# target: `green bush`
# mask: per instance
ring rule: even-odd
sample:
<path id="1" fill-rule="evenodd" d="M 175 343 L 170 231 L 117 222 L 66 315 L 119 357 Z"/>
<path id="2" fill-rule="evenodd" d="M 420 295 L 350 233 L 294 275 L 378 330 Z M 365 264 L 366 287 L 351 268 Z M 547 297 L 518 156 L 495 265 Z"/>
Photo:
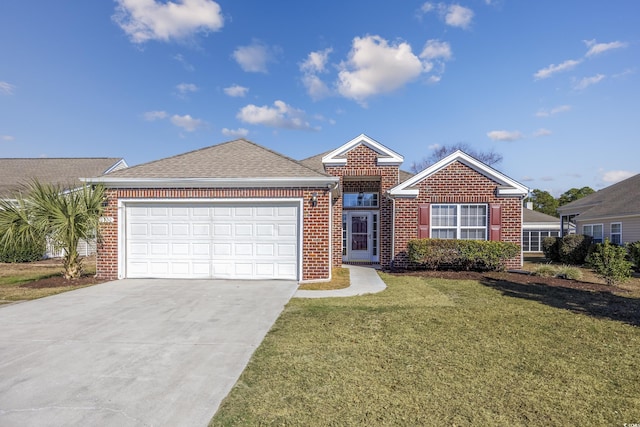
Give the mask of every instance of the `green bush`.
<path id="1" fill-rule="evenodd" d="M 627 280 L 631 275 L 631 271 L 632 263 L 627 260 L 627 250 L 625 247 L 611 244 L 607 238 L 604 243 L 596 244 L 593 250 L 588 257 L 587 261 L 591 268 L 598 274 L 605 279 L 608 285 L 612 285 Z"/>
<path id="2" fill-rule="evenodd" d="M 578 269 L 580 268 L 564 265 L 557 268 L 555 276 L 573 280 L 578 280 L 582 279 L 583 275 L 582 270 Z"/>
<path id="3" fill-rule="evenodd" d="M 638 242 L 630 243 L 627 245 L 627 249 L 632 263 L 633 263 L 635 268 L 640 271 L 640 241 L 636 241 Z"/>
<path id="4" fill-rule="evenodd" d="M 46 245 L 43 239 L 42 241 L 35 241 L 29 242 L 15 246 L 4 246 L 0 245 L 0 262 L 9 263 L 17 263 L 37 261 L 43 258 L 46 250 Z"/>
<path id="5" fill-rule="evenodd" d="M 545 277 L 555 277 L 556 275 L 556 268 L 550 265 L 546 264 L 537 267 L 534 272 L 536 276 Z"/>
<path id="6" fill-rule="evenodd" d="M 417 239 L 409 241 L 407 250 L 410 262 L 416 266 L 432 269 L 438 269 L 447 268 L 457 270 L 474 270 L 483 271 L 504 269 L 504 262 L 508 259 L 516 257 L 520 252 L 520 247 L 513 243 L 504 242 L 469 240 L 435 239 Z"/>
<path id="7" fill-rule="evenodd" d="M 592 242 L 592 238 L 591 236 L 576 234 L 570 234 L 561 238 L 558 249 L 560 262 L 565 264 L 578 265 L 584 264 L 591 248 Z"/>
<path id="8" fill-rule="evenodd" d="M 545 258 L 551 261 L 556 262 L 560 262 L 559 248 L 561 239 L 560 237 L 546 237 L 542 239 L 542 247 Z"/>

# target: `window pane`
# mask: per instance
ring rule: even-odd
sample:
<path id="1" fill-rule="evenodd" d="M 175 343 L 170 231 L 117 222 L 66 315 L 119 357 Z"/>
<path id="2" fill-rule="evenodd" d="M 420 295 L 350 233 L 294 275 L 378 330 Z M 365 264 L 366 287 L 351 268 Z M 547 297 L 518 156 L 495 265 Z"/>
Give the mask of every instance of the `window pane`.
<path id="1" fill-rule="evenodd" d="M 432 238 L 447 239 L 456 239 L 456 230 L 454 229 L 435 229 L 433 230 L 432 231 Z"/>
<path id="2" fill-rule="evenodd" d="M 484 229 L 462 229 L 461 232 L 461 239 L 474 240 L 485 240 L 486 238 L 486 230 Z"/>
<path id="3" fill-rule="evenodd" d="M 378 193 L 343 193 L 343 207 L 378 207 Z"/>
<path id="4" fill-rule="evenodd" d="M 434 227 L 438 227 L 442 226 L 446 227 L 457 226 L 457 222 L 456 205 L 436 205 L 432 207 L 432 224 Z"/>

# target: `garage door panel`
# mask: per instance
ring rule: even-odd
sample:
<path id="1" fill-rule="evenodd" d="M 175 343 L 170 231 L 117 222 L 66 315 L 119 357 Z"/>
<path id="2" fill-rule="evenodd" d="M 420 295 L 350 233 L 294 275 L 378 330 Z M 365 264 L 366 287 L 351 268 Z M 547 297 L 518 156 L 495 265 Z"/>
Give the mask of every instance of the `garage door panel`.
<path id="1" fill-rule="evenodd" d="M 229 203 L 216 206 L 212 204 L 172 206 L 168 203 L 164 206 L 126 206 L 126 277 L 166 277 L 187 278 L 191 277 L 236 278 L 250 279 L 265 278 L 296 279 L 298 270 L 298 207 L 273 204 L 235 206 Z"/>

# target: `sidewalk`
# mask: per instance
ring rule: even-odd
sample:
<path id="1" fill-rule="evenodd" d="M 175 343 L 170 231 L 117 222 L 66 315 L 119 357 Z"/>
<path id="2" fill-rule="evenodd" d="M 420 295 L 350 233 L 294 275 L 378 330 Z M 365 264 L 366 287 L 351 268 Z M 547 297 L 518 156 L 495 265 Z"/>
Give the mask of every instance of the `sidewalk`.
<path id="1" fill-rule="evenodd" d="M 350 287 L 336 290 L 299 290 L 294 294 L 294 298 L 315 298 L 338 297 L 345 297 L 361 295 L 381 292 L 386 289 L 386 285 L 379 276 L 374 268 L 370 267 L 351 265 L 343 265 L 350 270 Z"/>

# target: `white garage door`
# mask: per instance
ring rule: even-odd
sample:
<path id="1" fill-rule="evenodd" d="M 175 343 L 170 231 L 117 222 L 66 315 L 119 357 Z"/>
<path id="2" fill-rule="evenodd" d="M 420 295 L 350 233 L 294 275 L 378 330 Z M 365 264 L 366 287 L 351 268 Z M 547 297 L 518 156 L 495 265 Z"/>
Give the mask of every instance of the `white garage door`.
<path id="1" fill-rule="evenodd" d="M 298 207 L 294 204 L 218 204 L 212 205 L 155 203 L 157 204 L 131 204 L 126 207 L 126 278 L 223 278 L 246 279 L 298 279 Z"/>

